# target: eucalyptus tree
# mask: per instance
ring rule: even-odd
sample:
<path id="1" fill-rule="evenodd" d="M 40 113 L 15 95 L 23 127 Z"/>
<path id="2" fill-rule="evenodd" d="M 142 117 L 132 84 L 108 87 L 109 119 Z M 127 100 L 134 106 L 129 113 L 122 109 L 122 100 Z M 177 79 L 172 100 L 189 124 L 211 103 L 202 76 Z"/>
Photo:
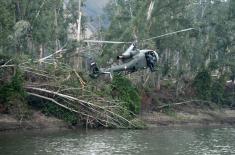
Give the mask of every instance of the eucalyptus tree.
<path id="1" fill-rule="evenodd" d="M 177 80 L 177 84 L 176 91 L 181 89 L 185 77 L 193 79 L 196 74 L 206 68 L 208 71 L 222 75 L 228 72 L 232 72 L 232 68 L 234 65 L 234 33 L 235 35 L 234 26 L 234 8 L 235 2 L 232 0 L 197 0 L 193 1 L 185 0 L 180 0 L 176 1 L 170 0 L 162 1 L 158 0 L 146 1 L 143 0 L 135 1 L 116 0 L 111 2 L 107 8 L 107 12 L 109 16 L 111 23 L 109 30 L 106 33 L 106 39 L 109 40 L 128 41 L 133 40 L 137 37 L 139 40 L 186 28 L 193 27 L 195 31 L 183 33 L 163 38 L 142 43 L 140 43 L 140 48 L 146 47 L 153 48 L 158 48 L 161 59 L 160 67 L 161 71 L 157 73 L 162 75 L 164 77 L 170 77 Z M 115 46 L 105 45 L 105 49 L 107 56 L 103 58 L 107 62 L 111 54 L 117 53 L 119 51 L 123 51 L 122 46 L 113 45 Z"/>
<path id="2" fill-rule="evenodd" d="M 74 7 L 72 8 L 66 6 L 65 0 L 3 0 L 0 7 L 1 12 L 0 17 L 1 21 L 0 28 L 1 32 L 2 32 L 0 36 L 1 40 L 1 49 L 5 51 L 5 53 L 8 48 L 8 51 L 16 51 L 16 53 L 26 53 L 30 54 L 35 57 L 41 57 L 46 54 L 43 52 L 49 53 L 54 52 L 64 46 L 68 40 L 68 33 L 69 25 L 75 23 L 78 17 L 73 14 L 77 12 L 77 5 L 69 5 Z M 70 0 L 68 4 L 72 3 L 75 4 L 75 1 Z M 84 20 L 81 22 L 84 23 Z"/>
<path id="3" fill-rule="evenodd" d="M 68 29 L 68 33 L 69 45 L 67 46 L 71 46 L 69 51 L 66 54 L 66 61 L 69 62 L 71 62 L 69 63 L 75 67 L 73 68 L 79 69 L 80 71 L 84 69 L 85 60 L 81 57 L 81 53 L 82 45 L 83 44 L 79 43 L 85 36 L 86 26 L 86 17 L 84 13 L 82 11 L 82 7 L 86 7 L 85 4 L 85 0 L 69 0 L 66 4 L 65 14 L 66 18 L 66 22 L 69 23 Z"/>
<path id="4" fill-rule="evenodd" d="M 13 6 L 11 2 L 12 1 L 4 0 L 1 2 L 0 9 L 0 52 L 3 52 L 7 50 L 11 45 L 10 40 L 11 40 L 11 36 L 13 32 L 13 27 L 15 22 L 14 19 L 14 14 L 11 10 L 14 8 L 14 4 Z"/>

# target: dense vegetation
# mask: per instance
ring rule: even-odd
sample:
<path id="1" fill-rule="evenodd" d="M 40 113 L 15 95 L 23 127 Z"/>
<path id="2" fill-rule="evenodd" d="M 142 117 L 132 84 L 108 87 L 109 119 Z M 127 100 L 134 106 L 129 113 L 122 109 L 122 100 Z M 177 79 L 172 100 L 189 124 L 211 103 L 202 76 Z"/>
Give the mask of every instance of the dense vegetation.
<path id="1" fill-rule="evenodd" d="M 23 119 L 27 118 L 29 113 L 28 108 L 28 106 L 26 102 L 26 97 L 27 95 L 23 87 L 24 80 L 23 79 L 22 74 L 19 68 L 9 68 L 11 69 L 6 69 L 4 70 L 0 69 L 1 80 L 0 81 L 0 104 L 1 104 L 0 108 L 0 112 L 4 112 L 7 111 L 19 119 Z M 2 56 L 0 56 L 0 60 L 6 59 L 6 57 Z"/>
<path id="2" fill-rule="evenodd" d="M 160 56 L 157 72 L 151 73 L 147 70 L 138 72 L 129 76 L 117 75 L 111 82 L 104 79 L 90 80 L 87 74 L 88 64 L 87 66 L 88 57 L 92 56 L 98 60 L 100 64 L 106 66 L 110 64 L 116 56 L 125 49 L 127 45 L 87 45 L 81 42 L 85 35 L 86 22 L 88 18 L 81 14 L 81 7 L 85 7 L 84 1 L 70 0 L 2 0 L 0 7 L 0 54 L 5 56 L 0 56 L 0 111 L 12 111 L 21 119 L 29 115 L 28 106 L 36 106 L 33 102 L 45 103 L 39 108 L 48 115 L 53 115 L 74 124 L 90 122 L 91 127 L 103 126 L 108 127 L 126 127 L 135 126 L 130 121 L 140 112 L 141 104 L 141 94 L 146 91 L 160 90 L 162 85 L 172 89 L 176 99 L 199 99 L 213 102 L 223 105 L 234 106 L 235 102 L 234 86 L 235 70 L 235 0 L 197 0 L 193 1 L 187 0 L 151 0 L 147 1 L 143 0 L 119 0 L 111 1 L 106 8 L 106 15 L 110 22 L 109 29 L 100 27 L 94 36 L 98 39 L 125 41 L 139 40 L 138 48 L 156 49 Z M 153 40 L 141 41 L 145 39 L 187 28 L 194 28 L 193 31 L 178 34 Z M 192 90 L 192 94 L 186 95 Z"/>
<path id="3" fill-rule="evenodd" d="M 211 1 L 207 0 L 203 1 L 201 0 L 191 1 L 186 0 L 174 1 L 169 0 L 165 1 L 155 0 L 148 1 L 120 0 L 111 2 L 106 9 L 107 14 L 111 21 L 108 31 L 103 31 L 106 40 L 132 41 L 136 39 L 139 40 L 139 48 L 149 48 L 156 49 L 160 55 L 161 62 L 158 67 L 159 71 L 153 76 L 151 84 L 147 86 L 153 87 L 157 84 L 159 90 L 160 84 L 159 80 L 166 79 L 176 81 L 173 85 L 176 97 L 184 92 L 188 82 L 191 81 L 198 97 L 204 100 L 209 100 L 218 103 L 231 105 L 235 103 L 231 99 L 233 85 L 229 85 L 226 81 L 230 80 L 234 81 L 235 55 L 235 2 L 231 0 L 215 0 Z M 122 46 L 106 46 L 103 56 L 104 64 L 111 55 L 119 53 L 124 50 Z M 153 40 L 145 41 L 141 40 L 187 28 L 195 28 L 195 30 Z M 230 89 L 230 99 L 224 93 L 225 88 Z"/>

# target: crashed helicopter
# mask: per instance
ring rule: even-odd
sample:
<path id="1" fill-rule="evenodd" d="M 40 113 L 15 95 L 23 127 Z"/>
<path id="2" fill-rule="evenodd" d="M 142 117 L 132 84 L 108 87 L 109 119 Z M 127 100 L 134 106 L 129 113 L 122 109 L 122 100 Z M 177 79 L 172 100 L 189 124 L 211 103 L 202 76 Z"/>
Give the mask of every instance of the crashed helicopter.
<path id="1" fill-rule="evenodd" d="M 132 43 L 131 44 L 127 50 L 119 56 L 116 59 L 121 60 L 122 64 L 113 66 L 109 68 L 99 68 L 96 63 L 94 61 L 90 63 L 90 75 L 92 78 L 96 78 L 100 76 L 102 74 L 109 74 L 112 79 L 112 77 L 113 73 L 118 72 L 126 71 L 130 73 L 132 73 L 142 69 L 146 69 L 149 68 L 151 72 L 154 72 L 157 65 L 159 61 L 159 57 L 158 53 L 154 50 L 146 49 L 138 49 L 136 43 L 137 45 L 137 41 L 136 41 Z M 189 29 L 185 29 L 165 34 L 147 39 L 141 40 L 143 41 L 147 41 L 175 34 L 192 30 L 194 30 L 194 28 L 187 28 Z M 129 42 L 125 42 L 109 41 L 89 40 L 84 40 L 84 42 L 91 43 L 103 43 L 120 44 L 131 43 Z"/>

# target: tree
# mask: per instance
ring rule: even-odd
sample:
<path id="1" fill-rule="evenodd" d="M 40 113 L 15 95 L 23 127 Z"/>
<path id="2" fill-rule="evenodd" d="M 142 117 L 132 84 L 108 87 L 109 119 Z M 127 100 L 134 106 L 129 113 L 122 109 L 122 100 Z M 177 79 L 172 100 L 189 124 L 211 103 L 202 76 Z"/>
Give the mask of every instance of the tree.
<path id="1" fill-rule="evenodd" d="M 14 7 L 11 2 L 12 1 L 5 0 L 1 2 L 0 9 L 0 42 L 0 52 L 3 52 L 8 49 L 11 45 L 12 38 L 13 33 L 14 21 L 14 15 L 12 11 L 11 11 Z"/>
<path id="2" fill-rule="evenodd" d="M 235 24 L 234 18 L 235 2 L 231 0 L 224 1 L 220 0 L 211 1 L 207 0 L 203 1 L 202 0 L 192 1 L 183 0 L 175 1 L 168 0 L 164 1 L 157 0 L 147 1 L 142 0 L 138 1 L 128 1 L 121 0 L 117 1 L 112 1 L 107 8 L 106 11 L 111 22 L 110 27 L 106 32 L 105 36 L 106 40 L 129 41 L 134 40 L 136 35 L 139 40 L 152 37 L 171 32 L 191 27 L 195 28 L 195 31 L 187 32 L 174 35 L 168 37 L 162 38 L 139 44 L 139 48 L 146 48 L 159 49 L 160 59 L 161 57 L 160 69 L 158 75 L 164 76 L 160 78 L 171 77 L 171 79 L 176 79 L 176 95 L 178 95 L 184 85 L 184 81 L 185 77 L 191 79 L 196 77 L 202 70 L 203 67 L 208 71 L 209 75 L 214 74 L 225 77 L 228 72 L 230 75 L 234 66 L 235 54 L 234 52 Z M 111 57 L 124 50 L 127 46 L 117 45 L 105 45 L 103 55 L 103 63 L 107 63 Z M 142 74 L 136 74 L 137 79 Z M 155 74 L 154 79 L 157 78 Z"/>

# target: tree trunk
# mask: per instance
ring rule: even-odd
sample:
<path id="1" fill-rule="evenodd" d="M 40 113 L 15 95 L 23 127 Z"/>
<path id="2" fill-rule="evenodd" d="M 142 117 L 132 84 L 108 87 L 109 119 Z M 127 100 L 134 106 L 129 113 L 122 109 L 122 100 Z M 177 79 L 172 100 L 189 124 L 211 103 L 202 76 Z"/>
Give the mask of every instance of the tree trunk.
<path id="1" fill-rule="evenodd" d="M 58 34 L 58 17 L 56 9 L 54 10 L 55 18 L 54 24 L 55 28 L 55 51 L 59 50 L 60 46 L 59 48 Z"/>
<path id="2" fill-rule="evenodd" d="M 44 46 L 45 45 L 41 44 L 39 46 L 39 59 L 42 59 L 44 55 Z M 42 63 L 40 61 L 40 67 Z"/>
<path id="3" fill-rule="evenodd" d="M 78 13 L 77 28 L 77 41 L 80 41 L 81 37 L 80 39 L 81 33 L 81 20 L 82 16 L 81 7 L 81 0 L 79 0 L 78 4 L 79 2 L 79 7 L 78 10 L 79 8 Z"/>
<path id="4" fill-rule="evenodd" d="M 15 5 L 16 11 L 15 9 L 16 17 L 16 21 L 17 23 L 20 19 L 21 21 L 21 15 L 20 2 L 19 0 L 16 0 Z"/>
<path id="5" fill-rule="evenodd" d="M 157 76 L 157 91 L 160 91 L 161 89 L 161 74 L 160 72 Z"/>
<path id="6" fill-rule="evenodd" d="M 77 41 L 79 42 L 81 39 L 81 20 L 82 16 L 81 7 L 81 0 L 79 0 L 78 16 L 77 23 Z M 80 56 L 79 58 L 79 54 L 73 57 L 75 58 L 74 61 L 74 68 L 80 70 L 82 69 L 82 61 Z M 77 48 L 77 53 L 79 53 L 79 48 Z"/>

